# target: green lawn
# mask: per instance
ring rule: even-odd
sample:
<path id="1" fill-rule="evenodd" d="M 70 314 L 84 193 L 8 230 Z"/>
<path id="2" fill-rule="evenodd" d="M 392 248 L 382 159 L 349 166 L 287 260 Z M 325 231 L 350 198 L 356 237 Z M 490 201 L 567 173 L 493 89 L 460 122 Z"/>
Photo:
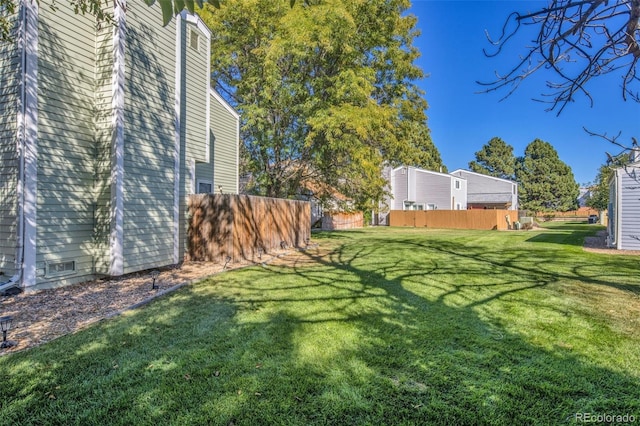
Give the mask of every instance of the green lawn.
<path id="1" fill-rule="evenodd" d="M 291 424 L 572 424 L 577 413 L 640 416 L 640 257 L 590 254 L 580 248 L 584 237 L 600 227 L 580 224 L 549 224 L 544 230 L 524 232 L 468 231 L 386 228 L 313 235 L 320 249 L 302 254 L 297 265 L 257 267 L 227 272 L 169 295 L 145 307 L 35 349 L 0 358 L 0 424 L 218 424 L 222 425 Z"/>

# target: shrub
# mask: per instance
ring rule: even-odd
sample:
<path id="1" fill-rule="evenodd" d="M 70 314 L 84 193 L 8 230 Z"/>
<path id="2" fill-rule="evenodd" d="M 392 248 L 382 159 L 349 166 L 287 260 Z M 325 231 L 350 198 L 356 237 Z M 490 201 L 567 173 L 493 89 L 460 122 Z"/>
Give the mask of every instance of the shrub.
<path id="1" fill-rule="evenodd" d="M 547 222 L 553 220 L 555 218 L 555 214 L 551 213 L 547 213 L 543 215 L 544 221 Z"/>

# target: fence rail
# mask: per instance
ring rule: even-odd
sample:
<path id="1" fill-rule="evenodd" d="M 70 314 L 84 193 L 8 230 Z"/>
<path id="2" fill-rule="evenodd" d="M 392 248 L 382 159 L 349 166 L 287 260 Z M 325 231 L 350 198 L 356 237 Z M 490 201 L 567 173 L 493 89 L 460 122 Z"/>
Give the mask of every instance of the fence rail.
<path id="1" fill-rule="evenodd" d="M 188 234 L 188 260 L 207 261 L 223 261 L 229 256 L 233 262 L 241 259 L 258 260 L 262 255 L 284 247 L 303 247 L 310 239 L 310 206 L 308 202 L 229 194 L 198 194 L 189 197 L 188 206 L 190 216 Z"/>
<path id="2" fill-rule="evenodd" d="M 506 230 L 511 228 L 514 222 L 518 220 L 518 212 L 513 210 L 442 210 L 410 211 L 391 210 L 389 216 L 389 226 L 396 226 L 425 227 L 433 228 L 450 229 L 487 229 Z"/>

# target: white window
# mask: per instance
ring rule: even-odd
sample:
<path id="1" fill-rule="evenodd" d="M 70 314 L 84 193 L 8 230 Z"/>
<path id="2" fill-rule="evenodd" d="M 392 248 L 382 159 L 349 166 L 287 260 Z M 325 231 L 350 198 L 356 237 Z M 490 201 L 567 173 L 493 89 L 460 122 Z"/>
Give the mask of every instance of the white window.
<path id="1" fill-rule="evenodd" d="M 456 203 L 456 210 L 461 210 L 461 205 L 460 203 Z"/>
<path id="2" fill-rule="evenodd" d="M 460 182 L 459 180 L 455 180 L 455 189 L 460 189 Z"/>
<path id="3" fill-rule="evenodd" d="M 190 28 L 189 33 L 189 39 L 188 41 L 189 47 L 197 51 L 199 50 L 199 36 L 196 30 Z"/>
<path id="4" fill-rule="evenodd" d="M 64 261 L 50 262 L 47 263 L 46 274 L 47 277 L 71 274 L 76 273 L 76 262 L 73 260 L 62 260 Z"/>
<path id="5" fill-rule="evenodd" d="M 213 192 L 213 186 L 212 181 L 198 180 L 197 189 L 197 193 L 201 193 L 208 194 Z"/>
<path id="6" fill-rule="evenodd" d="M 435 210 L 437 209 L 437 205 L 435 204 L 427 204 L 427 210 Z"/>

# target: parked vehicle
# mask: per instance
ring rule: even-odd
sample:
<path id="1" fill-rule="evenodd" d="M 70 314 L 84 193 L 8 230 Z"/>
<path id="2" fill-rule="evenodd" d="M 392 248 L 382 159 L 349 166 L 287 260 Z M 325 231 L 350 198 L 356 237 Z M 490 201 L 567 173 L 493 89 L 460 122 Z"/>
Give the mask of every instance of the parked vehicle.
<path id="1" fill-rule="evenodd" d="M 594 214 L 588 217 L 588 223 L 590 224 L 594 224 L 599 223 L 599 216 Z"/>

